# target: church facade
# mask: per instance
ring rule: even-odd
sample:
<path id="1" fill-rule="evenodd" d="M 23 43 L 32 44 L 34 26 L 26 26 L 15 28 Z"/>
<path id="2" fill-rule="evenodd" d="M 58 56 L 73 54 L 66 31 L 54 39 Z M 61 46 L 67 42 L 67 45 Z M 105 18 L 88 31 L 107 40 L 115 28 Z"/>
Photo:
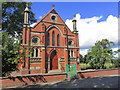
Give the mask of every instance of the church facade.
<path id="1" fill-rule="evenodd" d="M 27 53 L 26 54 L 27 57 L 26 57 L 24 62 L 23 63 L 18 65 L 18 67 L 20 71 L 22 74 L 45 73 L 52 73 L 50 72 L 59 73 L 66 72 L 66 65 L 69 64 L 76 64 L 77 71 L 78 70 L 80 70 L 79 57 L 79 45 L 78 32 L 76 26 L 76 21 L 75 17 L 72 21 L 73 23 L 73 32 L 71 32 L 71 31 L 59 15 L 54 8 L 54 7 L 39 21 L 32 27 L 31 28 L 28 22 L 28 19 L 29 11 L 27 6 L 24 12 L 24 25 L 22 37 L 22 47 L 25 48 L 26 48 L 31 51 Z M 22 59 L 24 59 L 23 57 Z"/>

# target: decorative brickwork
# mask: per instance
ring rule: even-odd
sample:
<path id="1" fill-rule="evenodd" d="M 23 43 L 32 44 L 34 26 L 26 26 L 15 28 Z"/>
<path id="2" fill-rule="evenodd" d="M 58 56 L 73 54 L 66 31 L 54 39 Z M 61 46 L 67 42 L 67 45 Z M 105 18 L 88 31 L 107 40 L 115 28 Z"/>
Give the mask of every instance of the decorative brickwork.
<path id="1" fill-rule="evenodd" d="M 28 48 L 26 49 L 31 51 L 25 55 L 28 56 L 25 60 L 25 62 L 21 64 L 18 65 L 19 70 L 20 70 L 19 74 L 26 74 L 44 73 L 48 73 L 54 70 L 61 72 L 65 72 L 66 68 L 66 64 L 77 64 L 77 70 L 80 70 L 80 66 L 78 62 L 79 52 L 79 46 L 78 33 L 71 32 L 71 31 L 67 26 L 65 23 L 58 14 L 54 8 L 52 8 L 37 24 L 32 27 L 29 27 L 29 25 L 24 26 L 23 30 L 22 41 L 22 47 L 24 48 Z M 25 12 L 25 13 L 29 14 L 26 12 Z M 75 29 L 75 26 L 74 27 Z"/>

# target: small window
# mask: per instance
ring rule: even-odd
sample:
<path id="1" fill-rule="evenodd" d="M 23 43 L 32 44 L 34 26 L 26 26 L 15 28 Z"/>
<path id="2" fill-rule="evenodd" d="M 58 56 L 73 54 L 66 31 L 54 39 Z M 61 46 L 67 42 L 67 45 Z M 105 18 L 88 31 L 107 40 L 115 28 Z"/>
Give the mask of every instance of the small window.
<path id="1" fill-rule="evenodd" d="M 36 49 L 32 48 L 31 53 L 31 57 L 39 57 L 39 49 L 37 47 Z"/>
<path id="2" fill-rule="evenodd" d="M 37 58 L 39 53 L 37 47 L 36 49 L 36 56 Z"/>
<path id="3" fill-rule="evenodd" d="M 32 47 L 31 56 L 32 57 L 34 57 L 34 49 Z"/>
<path id="4" fill-rule="evenodd" d="M 54 15 L 50 17 L 52 18 L 50 19 L 55 20 L 56 16 L 55 17 Z"/>
<path id="5" fill-rule="evenodd" d="M 71 50 L 71 57 L 73 57 L 73 50 Z"/>
<path id="6" fill-rule="evenodd" d="M 39 37 L 35 36 L 34 35 L 31 39 L 32 44 L 34 45 L 39 44 L 40 40 Z"/>
<path id="7" fill-rule="evenodd" d="M 71 57 L 70 52 L 70 50 L 68 50 L 68 58 L 70 58 Z"/>
<path id="8" fill-rule="evenodd" d="M 68 50 L 68 53 L 69 57 L 68 55 L 69 58 L 74 57 L 74 51 L 72 50 Z"/>
<path id="9" fill-rule="evenodd" d="M 54 23 L 57 19 L 57 18 L 55 14 L 52 14 L 50 17 L 50 18 Z"/>
<path id="10" fill-rule="evenodd" d="M 37 43 L 38 42 L 38 38 L 37 37 L 33 37 L 32 40 L 33 43 Z"/>
<path id="11" fill-rule="evenodd" d="M 69 39 L 68 44 L 69 46 L 73 46 L 74 43 L 73 40 Z"/>

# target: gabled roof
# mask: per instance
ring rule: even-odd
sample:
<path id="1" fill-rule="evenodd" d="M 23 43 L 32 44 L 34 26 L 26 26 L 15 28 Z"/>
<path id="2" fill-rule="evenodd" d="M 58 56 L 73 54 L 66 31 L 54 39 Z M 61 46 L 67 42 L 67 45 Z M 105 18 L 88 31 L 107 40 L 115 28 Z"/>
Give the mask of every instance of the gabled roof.
<path id="1" fill-rule="evenodd" d="M 58 14 L 54 8 L 52 8 L 45 16 L 40 19 L 41 20 L 37 22 L 32 28 L 35 28 L 43 19 L 49 15 L 49 13 Z"/>
<path id="2" fill-rule="evenodd" d="M 42 23 L 42 19 L 43 21 L 50 13 L 55 14 L 57 14 L 63 23 L 64 25 L 65 23 L 65 25 L 71 33 L 71 30 L 69 28 L 62 19 L 53 7 L 45 16 L 40 19 L 40 21 L 38 21 L 32 28 L 34 29 L 41 21 Z M 73 32 L 72 31 L 72 33 L 73 33 Z"/>

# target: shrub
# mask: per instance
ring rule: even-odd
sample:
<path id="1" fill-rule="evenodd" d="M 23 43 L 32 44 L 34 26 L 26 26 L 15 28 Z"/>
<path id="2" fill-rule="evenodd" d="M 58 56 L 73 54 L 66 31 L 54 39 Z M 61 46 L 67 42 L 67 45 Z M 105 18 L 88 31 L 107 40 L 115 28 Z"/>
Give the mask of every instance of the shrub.
<path id="1" fill-rule="evenodd" d="M 86 66 L 88 66 L 84 63 L 80 63 L 81 69 L 86 69 Z"/>
<path id="2" fill-rule="evenodd" d="M 111 63 L 105 63 L 104 65 L 105 69 L 114 68 L 115 68 L 115 65 Z"/>
<path id="3" fill-rule="evenodd" d="M 88 64 L 90 63 L 86 64 L 86 69 L 92 69 L 90 64 Z"/>
<path id="4" fill-rule="evenodd" d="M 112 62 L 115 66 L 116 68 L 120 67 L 120 59 L 116 59 L 118 60 L 113 60 Z"/>
<path id="5" fill-rule="evenodd" d="M 80 66 L 82 70 L 89 69 L 91 68 L 91 66 L 88 62 L 88 64 L 84 63 L 80 63 Z"/>

